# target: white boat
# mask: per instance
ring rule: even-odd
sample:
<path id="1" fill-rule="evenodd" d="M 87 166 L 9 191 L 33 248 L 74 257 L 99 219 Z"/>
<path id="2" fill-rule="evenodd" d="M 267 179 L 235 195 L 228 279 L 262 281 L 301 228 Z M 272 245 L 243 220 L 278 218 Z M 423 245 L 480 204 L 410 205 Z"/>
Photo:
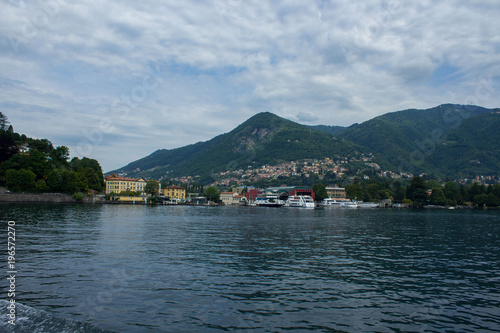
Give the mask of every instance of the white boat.
<path id="1" fill-rule="evenodd" d="M 285 206 L 289 207 L 310 208 L 315 208 L 315 203 L 311 196 L 305 195 L 299 195 L 297 196 L 290 196 L 287 201 L 285 205 Z"/>
<path id="2" fill-rule="evenodd" d="M 325 198 L 320 204 L 320 206 L 324 207 L 339 208 L 357 208 L 359 207 L 359 203 L 357 201 L 353 201 L 344 199 L 345 200 L 340 200 L 329 198 Z"/>
<path id="3" fill-rule="evenodd" d="M 340 208 L 343 202 L 344 201 L 339 201 L 335 199 L 329 198 L 324 198 L 319 205 L 323 207 L 329 207 L 336 208 Z"/>
<path id="4" fill-rule="evenodd" d="M 257 197 L 255 201 L 253 202 L 257 205 L 255 206 L 266 207 L 279 207 L 283 206 L 284 203 L 280 200 L 279 200 L 277 195 L 267 195 L 262 197 Z"/>
<path id="5" fill-rule="evenodd" d="M 358 202 L 356 201 L 346 201 L 341 204 L 341 208 L 358 208 L 359 206 Z"/>

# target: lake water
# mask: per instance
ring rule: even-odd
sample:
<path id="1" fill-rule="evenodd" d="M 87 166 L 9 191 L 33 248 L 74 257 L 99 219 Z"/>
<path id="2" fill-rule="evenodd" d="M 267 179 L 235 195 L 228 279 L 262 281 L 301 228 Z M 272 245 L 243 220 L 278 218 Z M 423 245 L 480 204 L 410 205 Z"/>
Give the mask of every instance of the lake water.
<path id="1" fill-rule="evenodd" d="M 500 211 L 439 210 L 327 209 L 305 210 L 294 208 L 150 206 L 101 205 L 30 205 L 4 204 L 0 206 L 2 231 L 1 247 L 7 252 L 7 220 L 16 221 L 16 300 L 19 304 L 17 332 L 85 331 L 150 332 L 397 332 L 492 332 L 500 330 Z M 6 304 L 3 300 L 1 330 L 11 329 L 5 322 Z M 6 253 L 2 258 L 1 270 L 7 272 Z M 0 286 L 5 292 L 8 282 L 3 278 Z M 8 297 L 4 291 L 1 300 Z"/>

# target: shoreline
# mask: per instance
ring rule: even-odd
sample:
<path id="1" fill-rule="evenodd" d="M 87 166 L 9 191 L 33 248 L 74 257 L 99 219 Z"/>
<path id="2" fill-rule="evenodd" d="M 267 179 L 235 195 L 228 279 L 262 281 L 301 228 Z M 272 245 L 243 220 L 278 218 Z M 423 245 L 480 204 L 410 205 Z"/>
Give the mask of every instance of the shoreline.
<path id="1" fill-rule="evenodd" d="M 91 204 L 131 205 L 151 205 L 149 204 L 140 202 L 132 203 L 134 202 L 114 201 L 106 200 L 103 195 L 90 196 L 84 195 L 82 200 L 80 201 L 75 200 L 72 195 L 60 193 L 43 193 L 39 194 L 33 193 L 13 193 L 5 191 L 6 192 L 0 192 L 0 203 L 37 203 L 72 204 L 76 203 Z M 449 207 L 428 205 L 421 208 L 425 210 L 429 209 L 434 210 L 463 210 L 467 209 L 472 210 L 499 210 L 500 207 L 481 207 L 461 206 Z M 169 204 L 168 206 L 195 206 L 218 207 L 226 207 L 225 205 L 209 204 L 199 204 L 184 203 L 180 204 L 174 205 Z M 395 206 L 391 205 L 386 207 L 375 207 L 378 208 L 392 208 L 399 209 L 403 208 L 408 209 L 414 208 L 410 206 Z M 153 204 L 153 206 L 162 206 L 165 204 Z M 229 207 L 242 207 L 239 205 L 235 205 L 233 206 L 226 206 Z M 364 210 L 369 208 L 359 208 Z"/>
<path id="2" fill-rule="evenodd" d="M 84 195 L 82 200 L 80 201 L 75 200 L 72 195 L 65 194 L 59 193 L 42 193 L 38 194 L 34 193 L 13 193 L 5 192 L 0 194 L 0 203 L 74 203 L 97 204 L 101 204 L 105 203 L 105 197 L 91 196 Z"/>

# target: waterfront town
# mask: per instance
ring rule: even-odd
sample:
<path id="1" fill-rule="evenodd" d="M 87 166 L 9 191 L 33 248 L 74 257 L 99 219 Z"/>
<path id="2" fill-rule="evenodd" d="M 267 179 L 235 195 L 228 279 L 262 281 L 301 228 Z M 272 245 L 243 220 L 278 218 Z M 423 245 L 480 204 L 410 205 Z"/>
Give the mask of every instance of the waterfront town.
<path id="1" fill-rule="evenodd" d="M 254 205 L 264 199 L 269 204 L 275 202 L 286 204 L 289 197 L 300 196 L 307 196 L 320 203 L 324 198 L 340 202 L 369 201 L 383 207 L 391 206 L 404 207 L 412 206 L 401 184 L 409 184 L 415 177 L 424 179 L 426 174 L 415 175 L 403 172 L 384 171 L 378 164 L 373 162 L 373 155 L 361 155 L 357 157 L 330 159 L 332 158 L 302 160 L 285 162 L 277 165 L 265 165 L 257 168 L 250 166 L 246 169 L 219 172 L 212 175 L 213 182 L 205 186 L 194 186 L 200 176 L 188 176 L 157 180 L 158 188 L 154 194 L 156 202 L 166 204 L 213 204 L 233 206 L 238 205 Z M 148 181 L 144 178 L 127 178 L 126 174 L 113 174 L 105 177 L 107 199 L 117 203 L 148 203 L 148 197 L 144 189 Z M 425 192 L 431 203 L 443 206 L 453 206 L 465 203 L 467 194 L 452 194 L 447 198 L 435 199 L 436 189 L 450 183 L 455 183 L 457 189 L 472 184 L 479 186 L 496 183 L 495 188 L 499 186 L 497 176 L 478 176 L 473 179 L 462 179 L 451 182 L 429 180 Z M 364 194 L 353 187 L 359 182 L 363 182 Z M 203 190 L 211 188 L 216 192 L 212 197 Z M 392 186 L 381 185 L 379 179 L 385 179 Z M 318 195 L 313 189 L 319 184 L 322 193 Z M 474 199 L 470 198 L 468 205 L 474 204 Z M 293 180 L 300 180 L 300 184 L 293 184 Z"/>
<path id="2" fill-rule="evenodd" d="M 246 170 L 240 169 L 220 172 L 213 175 L 215 180 L 207 186 L 222 188 L 219 199 L 222 205 L 239 205 L 253 203 L 258 196 L 273 193 L 278 194 L 283 198 L 300 194 L 308 195 L 315 199 L 315 194 L 311 187 L 303 186 L 288 186 L 282 183 L 279 187 L 256 188 L 248 184 L 264 180 L 294 177 L 303 177 L 323 181 L 327 175 L 340 178 L 349 170 L 348 163 L 357 162 L 363 162 L 365 166 L 374 170 L 380 171 L 380 166 L 372 161 L 373 155 L 366 156 L 362 155 L 358 158 L 349 158 L 345 157 L 334 160 L 330 158 L 293 161 L 282 163 L 278 165 L 265 165 L 259 168 L 254 168 L 250 165 Z M 138 203 L 147 201 L 144 191 L 147 180 L 143 178 L 128 178 L 124 175 L 114 175 L 106 176 L 106 194 L 116 201 Z M 193 200 L 204 202 L 199 193 L 187 193 L 188 184 L 196 182 L 199 176 L 174 177 L 169 182 L 183 185 L 170 185 L 162 188 L 161 181 L 158 181 L 159 186 L 157 194 L 171 203 L 191 202 Z M 326 186 L 328 197 L 340 200 L 347 200 L 345 188 L 334 186 Z M 403 177 L 409 178 L 412 176 L 405 173 L 380 172 L 385 176 L 390 176 L 394 178 Z M 126 195 L 136 191 L 139 196 Z"/>
<path id="3" fill-rule="evenodd" d="M 253 203 L 264 197 L 274 196 L 278 202 L 285 202 L 289 197 L 300 196 L 306 196 L 310 197 L 314 200 L 316 195 L 312 188 L 301 186 L 289 186 L 271 187 L 264 189 L 258 189 L 252 186 L 240 186 L 232 190 L 218 193 L 218 202 L 223 205 L 245 205 Z M 144 178 L 135 179 L 118 176 L 114 174 L 106 177 L 106 193 L 112 201 L 126 203 L 146 203 L 148 198 L 146 193 L 144 192 L 147 182 Z M 161 182 L 156 181 L 158 184 L 158 189 L 155 196 L 156 200 L 161 199 L 161 203 L 170 204 L 189 203 L 193 202 L 197 204 L 208 204 L 211 198 L 200 196 L 200 193 L 188 193 L 186 187 L 174 185 L 170 185 L 163 188 L 161 186 Z M 325 187 L 328 198 L 340 201 L 347 201 L 345 188 L 333 187 Z"/>

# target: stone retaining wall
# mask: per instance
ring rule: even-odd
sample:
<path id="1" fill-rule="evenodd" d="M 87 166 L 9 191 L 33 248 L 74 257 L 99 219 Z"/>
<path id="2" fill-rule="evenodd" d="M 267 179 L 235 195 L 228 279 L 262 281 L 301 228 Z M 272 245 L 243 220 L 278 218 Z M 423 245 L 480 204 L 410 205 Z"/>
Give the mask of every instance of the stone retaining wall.
<path id="1" fill-rule="evenodd" d="M 35 203 L 76 203 L 80 202 L 73 199 L 72 195 L 53 193 L 34 194 L 30 193 L 0 193 L 0 202 Z M 105 201 L 103 197 L 94 197 L 84 196 L 81 202 L 86 203 L 104 203 Z"/>

